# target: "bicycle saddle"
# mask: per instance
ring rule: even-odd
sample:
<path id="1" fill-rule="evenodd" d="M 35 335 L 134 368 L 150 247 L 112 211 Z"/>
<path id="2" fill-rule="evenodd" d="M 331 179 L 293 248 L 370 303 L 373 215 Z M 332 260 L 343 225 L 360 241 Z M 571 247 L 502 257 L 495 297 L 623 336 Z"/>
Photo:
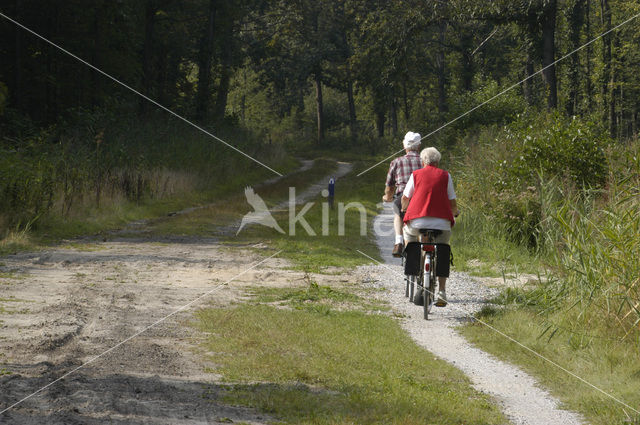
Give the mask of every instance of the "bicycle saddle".
<path id="1" fill-rule="evenodd" d="M 434 229 L 419 229 L 419 231 L 421 234 L 426 235 L 429 233 L 431 233 L 436 237 L 442 234 L 442 230 Z"/>

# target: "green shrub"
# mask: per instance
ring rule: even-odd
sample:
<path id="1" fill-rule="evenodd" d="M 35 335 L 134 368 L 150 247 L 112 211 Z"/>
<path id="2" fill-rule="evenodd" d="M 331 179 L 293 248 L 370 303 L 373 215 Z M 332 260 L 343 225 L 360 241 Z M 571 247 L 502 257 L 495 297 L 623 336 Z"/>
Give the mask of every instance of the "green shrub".
<path id="1" fill-rule="evenodd" d="M 509 123 L 518 117 L 526 108 L 526 100 L 515 91 L 510 91 L 500 94 L 503 89 L 498 83 L 492 80 L 486 81 L 480 80 L 475 83 L 479 88 L 472 92 L 461 95 L 452 100 L 452 117 L 456 117 L 460 116 L 468 111 L 472 111 L 463 117 L 456 123 L 456 127 L 467 130 L 474 127 L 483 127 L 495 124 L 504 125 Z M 481 107 L 474 109 L 480 104 L 485 104 Z"/>
<path id="2" fill-rule="evenodd" d="M 481 151 L 467 161 L 467 167 L 480 167 L 482 184 L 474 190 L 484 199 L 483 207 L 489 211 L 497 221 L 505 225 L 510 239 L 533 248 L 541 248 L 541 230 L 546 219 L 549 203 L 562 196 L 590 187 L 602 187 L 606 179 L 608 166 L 605 148 L 609 140 L 599 128 L 592 123 L 576 118 L 566 118 L 556 114 L 537 113 L 529 111 L 499 131 L 494 130 L 482 132 L 479 139 Z M 559 186 L 561 190 L 554 190 L 553 186 Z"/>
<path id="3" fill-rule="evenodd" d="M 506 127 L 502 141 L 510 147 L 511 157 L 503 160 L 500 164 L 503 176 L 499 182 L 503 187 L 518 190 L 535 185 L 539 180 L 539 175 L 548 178 L 555 176 L 561 177 L 581 187 L 586 186 L 596 187 L 602 185 L 606 179 L 607 166 L 605 148 L 610 141 L 603 131 L 593 123 L 574 117 L 569 119 L 557 114 L 526 114 Z"/>

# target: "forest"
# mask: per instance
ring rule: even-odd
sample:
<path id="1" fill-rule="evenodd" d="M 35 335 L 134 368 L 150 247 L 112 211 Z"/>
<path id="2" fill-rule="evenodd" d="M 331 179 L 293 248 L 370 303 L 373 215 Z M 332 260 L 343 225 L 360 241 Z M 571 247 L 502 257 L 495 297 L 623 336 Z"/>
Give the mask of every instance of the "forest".
<path id="1" fill-rule="evenodd" d="M 565 115 L 598 118 L 616 140 L 629 137 L 638 131 L 638 77 L 634 67 L 638 63 L 637 22 L 630 22 L 614 32 L 605 33 L 639 12 L 638 2 L 607 0 L 470 1 L 466 0 L 424 1 L 290 1 L 244 0 L 176 1 L 172 0 L 63 2 L 18 0 L 2 2 L 2 13 L 160 103 L 196 121 L 216 126 L 224 121 L 253 130 L 262 137 L 291 137 L 292 129 L 313 125 L 315 133 L 302 136 L 322 144 L 336 137 L 382 138 L 409 127 L 429 130 L 466 111 L 477 98 L 523 80 L 510 97 L 513 114 L 526 105 L 558 110 Z M 1 66 L 4 133 L 16 134 L 15 117 L 37 129 L 60 122 L 79 110 L 120 109 L 143 118 L 154 109 L 152 103 L 127 93 L 100 74 L 3 18 L 1 51 L 4 59 Z M 495 113 L 487 121 L 506 118 Z M 541 76 L 527 79 L 543 68 Z M 553 62 L 579 49 L 559 63 Z M 604 33 L 595 43 L 582 46 Z"/>

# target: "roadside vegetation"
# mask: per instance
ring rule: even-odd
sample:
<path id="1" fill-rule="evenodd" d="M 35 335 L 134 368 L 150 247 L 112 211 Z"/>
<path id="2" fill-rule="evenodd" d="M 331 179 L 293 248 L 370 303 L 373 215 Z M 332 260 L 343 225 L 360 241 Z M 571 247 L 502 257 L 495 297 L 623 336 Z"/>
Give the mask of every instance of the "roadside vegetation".
<path id="1" fill-rule="evenodd" d="M 456 152 L 460 161 L 454 169 L 462 214 L 453 243 L 459 264 L 481 276 L 516 272 L 533 274 L 530 283 L 518 289 L 509 289 L 495 301 L 496 306 L 480 312 L 479 319 L 488 323 L 636 409 L 640 404 L 640 355 L 640 207 L 640 142 L 634 140 L 624 143 L 613 142 L 594 123 L 576 118 L 568 119 L 555 115 L 524 115 L 504 127 L 485 128 L 478 137 Z M 470 340 L 497 356 L 522 365 L 537 377 L 569 407 L 583 414 L 593 424 L 606 424 L 639 421 L 637 414 L 507 340 L 478 322 L 462 329 Z"/>
<path id="2" fill-rule="evenodd" d="M 206 204 L 243 191 L 243 187 L 276 176 L 272 172 L 224 147 L 216 141 L 179 122 L 167 122 L 159 113 L 143 124 L 127 115 L 123 106 L 121 115 L 112 112 L 76 113 L 72 122 L 40 130 L 33 128 L 12 128 L 7 131 L 22 134 L 14 146 L 6 142 L 0 148 L 0 203 L 3 207 L 0 213 L 0 252 L 7 252 L 69 237 L 94 234 L 120 227 L 132 221 L 160 216 L 186 208 Z M 279 146 L 262 144 L 248 131 L 222 127 L 219 133 L 240 149 L 250 150 L 281 173 L 287 173 L 298 167 L 297 161 L 283 152 Z"/>
<path id="3" fill-rule="evenodd" d="M 329 174 L 336 169 L 336 161 L 324 159 L 316 159 L 310 169 L 299 171 L 295 170 L 273 184 L 264 184 L 260 180 L 250 181 L 244 186 L 240 187 L 234 184 L 234 189 L 214 198 L 208 203 L 194 209 L 190 209 L 185 213 L 155 218 L 147 223 L 144 228 L 145 234 L 151 236 L 177 236 L 222 237 L 234 241 L 240 221 L 244 214 L 252 211 L 252 207 L 248 204 L 244 191 L 246 186 L 252 186 L 255 193 L 263 199 L 267 207 L 271 209 L 280 203 L 289 201 L 289 187 L 295 187 L 298 194 L 308 187 Z"/>

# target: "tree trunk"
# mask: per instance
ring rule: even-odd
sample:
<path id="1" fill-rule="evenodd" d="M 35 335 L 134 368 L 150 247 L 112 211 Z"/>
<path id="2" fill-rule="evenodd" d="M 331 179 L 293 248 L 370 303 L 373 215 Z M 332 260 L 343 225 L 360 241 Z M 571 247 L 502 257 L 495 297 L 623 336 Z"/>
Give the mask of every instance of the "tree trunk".
<path id="1" fill-rule="evenodd" d="M 637 138 L 638 134 L 638 101 L 636 100 L 638 97 L 637 94 L 634 98 L 632 109 L 632 114 L 631 118 L 632 122 L 632 136 Z"/>
<path id="2" fill-rule="evenodd" d="M 155 4 L 155 0 L 147 0 L 145 4 L 145 24 L 144 31 L 145 31 L 143 48 L 142 69 L 142 82 L 143 92 L 147 97 L 152 97 L 151 93 L 153 78 L 153 43 L 154 35 L 155 17 L 157 10 L 157 5 Z M 139 98 L 139 109 L 140 115 L 145 115 L 149 112 L 151 105 L 148 101 L 143 98 Z"/>
<path id="3" fill-rule="evenodd" d="M 350 135 L 352 140 L 355 141 L 357 137 L 357 118 L 356 113 L 354 96 L 353 89 L 353 84 L 352 80 L 350 67 L 347 67 L 347 93 L 349 112 L 349 117 Z"/>
<path id="4" fill-rule="evenodd" d="M 444 115 L 448 110 L 446 94 L 446 75 L 445 52 L 444 48 L 446 27 L 446 23 L 443 18 L 439 24 L 439 30 L 438 37 L 440 45 L 437 55 L 437 62 L 438 94 L 438 110 L 440 115 Z"/>
<path id="5" fill-rule="evenodd" d="M 471 50 L 473 46 L 473 34 L 465 28 L 462 31 L 461 39 L 462 57 L 462 73 L 461 78 L 463 91 L 472 92 L 472 88 L 474 73 L 474 69 L 473 58 Z"/>
<path id="6" fill-rule="evenodd" d="M 601 83 L 601 87 L 603 103 L 602 108 L 603 121 L 606 122 L 609 118 L 610 110 L 611 94 L 609 84 L 611 81 L 611 64 L 612 56 L 611 35 L 610 33 L 602 37 L 602 49 L 603 71 Z M 603 32 L 609 31 L 611 28 L 611 12 L 608 0 L 601 0 L 601 14 L 602 18 Z M 611 128 L 611 123 L 609 123 L 610 132 L 612 137 Z"/>
<path id="7" fill-rule="evenodd" d="M 547 89 L 547 104 L 549 109 L 557 109 L 557 82 L 555 65 L 551 65 L 555 62 L 555 37 L 557 6 L 557 0 L 549 0 L 544 9 L 542 26 L 543 48 L 543 68 L 547 68 L 543 72 L 543 76 Z"/>
<path id="8" fill-rule="evenodd" d="M 15 61 L 14 86 L 12 95 L 17 109 L 23 112 L 25 105 L 25 97 L 23 83 L 23 57 L 24 31 L 15 25 Z M 22 0 L 16 0 L 15 5 L 15 14 L 17 22 L 23 22 L 23 11 Z"/>
<path id="9" fill-rule="evenodd" d="M 207 23 L 204 36 L 201 41 L 199 57 L 198 84 L 198 89 L 196 101 L 196 116 L 200 121 L 205 120 L 208 114 L 211 98 L 211 71 L 213 55 L 213 49 L 214 31 L 216 15 L 216 0 L 210 0 L 208 14 Z"/>
<path id="10" fill-rule="evenodd" d="M 523 84 L 523 93 L 528 105 L 533 106 L 535 102 L 533 91 L 533 80 L 532 76 L 534 72 L 533 60 L 530 53 L 528 52 L 525 66 L 525 70 L 526 78 Z"/>
<path id="11" fill-rule="evenodd" d="M 169 55 L 169 53 L 165 44 L 161 43 L 158 47 L 158 55 L 156 77 L 155 83 L 157 90 L 157 94 L 159 103 L 166 106 L 170 106 L 170 101 L 168 97 L 167 86 Z"/>
<path id="12" fill-rule="evenodd" d="M 382 110 L 377 110 L 376 113 L 376 125 L 378 137 L 380 138 L 384 137 L 385 116 L 385 112 Z"/>
<path id="13" fill-rule="evenodd" d="M 569 97 L 567 105 L 567 112 L 569 116 L 578 114 L 580 99 L 580 59 L 579 52 L 574 52 L 571 58 L 571 63 L 569 71 Z M 569 32 L 568 37 L 571 44 L 571 50 L 574 51 L 580 47 L 581 30 L 584 20 L 584 6 L 585 0 L 575 0 L 569 12 L 568 23 L 568 28 Z"/>
<path id="14" fill-rule="evenodd" d="M 585 88 L 587 99 L 587 110 L 591 113 L 593 110 L 593 90 L 591 78 L 592 68 L 591 70 L 592 65 L 591 61 L 592 55 L 592 46 L 590 43 L 586 48 L 586 71 L 585 82 L 586 86 Z M 592 40 L 591 29 L 591 0 L 586 0 L 586 10 L 585 14 L 586 24 L 586 40 Z"/>
<path id="15" fill-rule="evenodd" d="M 91 64 L 102 70 L 102 66 L 100 60 L 100 52 L 102 44 L 102 32 L 100 25 L 100 18 L 104 12 L 102 9 L 102 4 L 95 7 L 93 15 L 92 37 Z M 102 80 L 102 76 L 97 74 L 93 69 L 87 68 L 88 78 L 90 82 L 90 90 L 87 90 L 86 97 L 87 97 L 86 102 L 94 106 L 98 105 L 102 97 L 102 92 L 100 84 Z"/>
<path id="16" fill-rule="evenodd" d="M 232 69 L 233 35 L 233 24 L 229 23 L 225 29 L 225 33 L 223 37 L 223 48 L 222 48 L 220 81 L 217 89 L 216 102 L 214 112 L 214 118 L 216 122 L 222 122 L 225 116 Z"/>
<path id="17" fill-rule="evenodd" d="M 406 123 L 408 124 L 410 119 L 410 110 L 407 91 L 406 82 L 407 81 L 403 82 L 403 98 L 404 114 Z"/>
<path id="18" fill-rule="evenodd" d="M 391 99 L 391 106 L 390 104 L 391 109 L 390 113 L 391 123 L 391 128 L 392 134 L 395 138 L 398 132 L 398 122 L 397 105 L 397 101 L 395 95 L 395 90 L 394 92 Z"/>
<path id="19" fill-rule="evenodd" d="M 617 97 L 619 90 L 617 87 L 616 74 L 616 67 L 613 61 L 613 54 L 611 54 L 611 61 L 610 72 L 611 76 L 609 86 L 610 93 L 609 100 L 609 129 L 611 137 L 615 138 L 618 136 L 617 131 L 618 126 L 617 126 L 616 103 Z M 613 37 L 612 45 L 613 43 L 617 49 L 619 46 L 619 38 L 616 33 Z"/>
<path id="20" fill-rule="evenodd" d="M 323 105 L 322 84 L 320 72 L 316 72 L 315 75 L 316 100 L 317 112 L 317 142 L 320 146 L 324 140 L 324 116 Z"/>

